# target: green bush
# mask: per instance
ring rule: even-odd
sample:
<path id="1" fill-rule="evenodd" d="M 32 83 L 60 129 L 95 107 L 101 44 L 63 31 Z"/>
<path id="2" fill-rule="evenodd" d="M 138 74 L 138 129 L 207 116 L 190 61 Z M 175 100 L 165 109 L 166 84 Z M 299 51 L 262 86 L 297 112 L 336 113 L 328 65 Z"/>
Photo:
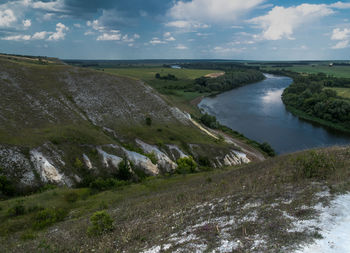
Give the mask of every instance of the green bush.
<path id="1" fill-rule="evenodd" d="M 116 174 L 117 179 L 127 181 L 131 179 L 132 178 L 132 174 L 131 170 L 132 164 L 126 159 L 125 159 L 119 164 L 118 169 L 117 176 Z"/>
<path id="2" fill-rule="evenodd" d="M 197 164 L 190 155 L 189 157 L 186 157 L 178 159 L 177 162 L 178 168 L 177 166 L 176 172 L 180 174 L 184 174 L 196 172 L 195 171 L 197 167 Z"/>
<path id="3" fill-rule="evenodd" d="M 92 215 L 90 219 L 91 225 L 89 226 L 87 231 L 88 235 L 100 235 L 102 234 L 113 230 L 113 221 L 109 214 L 105 211 L 97 211 Z"/>
<path id="4" fill-rule="evenodd" d="M 266 142 L 259 144 L 260 149 L 266 153 L 267 155 L 272 157 L 276 155 L 275 150 L 274 152 L 273 148 Z"/>
<path id="5" fill-rule="evenodd" d="M 56 209 L 52 208 L 47 208 L 43 210 L 38 212 L 34 217 L 33 220 L 33 228 L 37 230 L 39 230 L 49 226 L 64 219 L 66 215 L 66 211 L 60 208 Z"/>
<path id="6" fill-rule="evenodd" d="M 84 165 L 82 161 L 77 157 L 75 160 L 74 165 L 75 168 L 80 169 L 84 167 Z"/>
<path id="7" fill-rule="evenodd" d="M 3 170 L 0 167 L 0 199 L 3 196 L 13 196 L 15 193 L 15 189 L 12 183 L 5 175 L 1 175 L 1 174 Z"/>
<path id="8" fill-rule="evenodd" d="M 64 198 L 66 202 L 73 203 L 77 201 L 79 197 L 79 196 L 76 192 L 72 191 L 69 192 L 64 194 Z"/>
<path id="9" fill-rule="evenodd" d="M 102 191 L 106 190 L 123 186 L 127 184 L 127 182 L 118 180 L 113 178 L 109 178 L 105 179 L 101 178 L 97 178 L 97 179 L 90 183 L 90 188 L 100 191 Z"/>
<path id="10" fill-rule="evenodd" d="M 8 216 L 15 216 L 24 215 L 26 213 L 26 209 L 25 206 L 24 206 L 22 201 L 17 201 L 15 206 L 14 206 L 7 211 Z"/>
<path id="11" fill-rule="evenodd" d="M 298 156 L 294 161 L 294 168 L 293 175 L 295 179 L 303 178 L 312 179 L 310 178 L 322 179 L 326 179 L 335 173 L 335 158 L 327 154 L 317 151 L 310 151 Z"/>
<path id="12" fill-rule="evenodd" d="M 156 165 L 158 161 L 158 158 L 157 160 L 156 156 L 154 152 L 150 153 L 144 155 L 149 158 L 152 162 L 152 163 Z"/>
<path id="13" fill-rule="evenodd" d="M 146 124 L 147 126 L 151 126 L 152 125 L 152 121 L 151 117 L 147 116 L 149 117 L 146 117 Z"/>

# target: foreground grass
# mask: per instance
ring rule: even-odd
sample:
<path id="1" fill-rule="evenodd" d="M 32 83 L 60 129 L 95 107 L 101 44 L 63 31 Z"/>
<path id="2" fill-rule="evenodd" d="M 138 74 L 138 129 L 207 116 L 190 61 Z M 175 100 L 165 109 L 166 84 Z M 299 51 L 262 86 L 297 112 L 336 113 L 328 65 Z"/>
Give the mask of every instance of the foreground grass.
<path id="1" fill-rule="evenodd" d="M 308 231 L 288 232 L 292 225 L 292 220 L 281 213 L 285 213 L 297 219 L 310 219 L 318 214 L 311 208 L 319 201 L 328 202 L 327 198 L 320 199 L 316 193 L 329 189 L 333 194 L 350 190 L 350 148 L 331 148 L 317 151 L 309 151 L 270 159 L 264 162 L 202 173 L 159 178 L 150 178 L 144 182 L 97 193 L 86 188 L 80 189 L 71 189 L 59 188 L 26 197 L 8 200 L 0 202 L 0 242 L 3 247 L 3 252 L 84 252 L 93 250 L 97 252 L 118 252 L 122 251 L 137 252 L 159 245 L 170 245 L 170 250 L 194 251 L 193 245 L 205 244 L 208 250 L 217 248 L 219 243 L 228 233 L 230 240 L 240 240 L 239 251 L 246 252 L 252 250 L 255 238 L 261 238 L 265 244 L 256 246 L 255 250 L 269 252 L 278 252 L 282 247 L 288 251 L 301 243 L 319 237 L 317 233 Z M 105 210 L 112 217 L 114 230 L 99 236 L 88 237 L 87 231 L 90 224 L 89 220 L 94 211 Z M 35 229 L 36 213 L 43 208 L 62 209 L 66 214 L 64 220 L 40 230 Z M 34 211 L 13 217 L 8 215 L 8 210 L 20 202 L 28 210 Z M 72 193 L 77 196 L 73 202 L 66 196 Z M 223 225 L 222 220 L 234 221 Z"/>

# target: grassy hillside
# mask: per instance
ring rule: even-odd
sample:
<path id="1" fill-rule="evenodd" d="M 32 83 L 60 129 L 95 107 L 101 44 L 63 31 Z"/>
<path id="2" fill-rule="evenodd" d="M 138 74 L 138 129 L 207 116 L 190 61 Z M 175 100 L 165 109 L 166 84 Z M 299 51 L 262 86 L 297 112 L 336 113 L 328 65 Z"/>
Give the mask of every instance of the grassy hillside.
<path id="1" fill-rule="evenodd" d="M 143 183 L 126 186 L 117 186 L 110 190 L 100 192 L 95 189 L 54 189 L 30 196 L 0 202 L 0 241 L 3 252 L 83 252 L 87 251 L 102 252 L 138 252 L 149 249 L 158 252 L 162 248 L 167 252 L 178 250 L 187 252 L 198 250 L 203 251 L 220 250 L 244 252 L 256 251 L 270 252 L 291 251 L 304 243 L 309 243 L 314 239 L 321 238 L 317 227 L 301 226 L 319 215 L 316 204 L 327 205 L 332 198 L 338 194 L 350 190 L 350 148 L 330 148 L 320 150 L 307 151 L 270 159 L 264 162 L 185 176 L 151 178 Z M 107 213 L 97 213 L 95 217 L 101 217 L 102 227 L 94 228 L 92 216 L 99 210 Z"/>

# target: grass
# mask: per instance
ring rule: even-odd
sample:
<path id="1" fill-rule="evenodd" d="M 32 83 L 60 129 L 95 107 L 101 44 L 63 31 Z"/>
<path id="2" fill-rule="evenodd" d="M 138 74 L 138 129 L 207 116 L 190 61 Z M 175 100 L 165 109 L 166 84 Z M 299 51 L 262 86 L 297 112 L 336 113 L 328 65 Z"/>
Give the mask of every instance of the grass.
<path id="1" fill-rule="evenodd" d="M 327 89 L 331 89 L 335 91 L 336 91 L 337 95 L 341 97 L 346 99 L 350 99 L 350 88 L 333 88 L 327 87 Z"/>
<path id="2" fill-rule="evenodd" d="M 214 249 L 222 237 L 220 221 L 234 216 L 235 223 L 224 229 L 230 236 L 243 242 L 240 250 L 244 252 L 251 251 L 252 238 L 263 238 L 267 245 L 262 251 L 274 252 L 275 247 L 286 247 L 288 252 L 299 243 L 317 238 L 317 234 L 306 231 L 295 233 L 286 232 L 291 225 L 291 220 L 282 215 L 282 211 L 299 219 L 308 219 L 318 214 L 312 208 L 318 201 L 328 201 L 316 197 L 316 193 L 323 190 L 325 185 L 334 192 L 343 192 L 350 189 L 349 148 L 330 148 L 321 150 L 302 152 L 270 159 L 264 162 L 208 172 L 167 177 L 150 178 L 140 183 L 117 188 L 95 194 L 88 188 L 76 189 L 59 188 L 25 197 L 0 202 L 0 242 L 5 252 L 16 250 L 16 252 L 40 251 L 44 245 L 47 252 L 82 252 L 93 249 L 97 252 L 133 251 L 138 252 L 155 245 L 171 243 L 174 251 L 181 246 L 173 244 L 172 235 L 176 235 L 179 239 L 184 231 L 188 231 L 186 236 L 195 235 L 211 249 Z M 113 220 L 114 230 L 99 236 L 88 237 L 86 232 L 91 225 L 90 219 L 96 211 L 106 211 Z M 36 230 L 31 229 L 39 212 L 48 208 L 63 211 L 66 215 L 63 221 L 58 220 L 47 228 Z M 19 202 L 28 210 L 35 210 L 15 217 L 8 217 L 7 210 Z M 65 196 L 73 193 L 78 196 L 74 202 L 68 201 Z M 324 163 L 320 164 L 319 159 L 332 165 L 332 170 L 325 170 Z M 253 212 L 257 219 L 249 219 Z M 31 208 L 38 205 L 41 209 Z M 307 170 L 311 166 L 311 173 Z M 199 225 L 204 221 L 206 225 Z M 192 241 L 187 244 L 197 243 Z"/>
<path id="3" fill-rule="evenodd" d="M 284 68 L 283 69 L 300 73 L 316 74 L 321 72 L 324 73 L 328 75 L 332 75 L 336 77 L 350 78 L 350 66 L 337 66 L 329 67 L 328 64 L 314 64 L 310 65 L 295 65 L 291 67 L 283 67 Z M 265 67 L 268 71 L 269 70 L 281 69 L 282 67 L 263 66 L 262 67 L 262 71 Z"/>

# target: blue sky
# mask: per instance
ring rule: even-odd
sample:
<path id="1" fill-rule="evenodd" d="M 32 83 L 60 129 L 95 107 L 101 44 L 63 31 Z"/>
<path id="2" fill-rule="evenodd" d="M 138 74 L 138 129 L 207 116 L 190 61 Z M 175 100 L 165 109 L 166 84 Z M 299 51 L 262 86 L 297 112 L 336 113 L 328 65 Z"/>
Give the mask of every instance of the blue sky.
<path id="1" fill-rule="evenodd" d="M 233 59 L 256 60 L 318 60 L 339 59 L 350 60 L 350 1 L 282 0 L 142 0 L 19 0 L 0 0 L 0 52 L 7 53 L 53 56 L 65 59 L 170 59 L 178 58 L 185 59 Z"/>

